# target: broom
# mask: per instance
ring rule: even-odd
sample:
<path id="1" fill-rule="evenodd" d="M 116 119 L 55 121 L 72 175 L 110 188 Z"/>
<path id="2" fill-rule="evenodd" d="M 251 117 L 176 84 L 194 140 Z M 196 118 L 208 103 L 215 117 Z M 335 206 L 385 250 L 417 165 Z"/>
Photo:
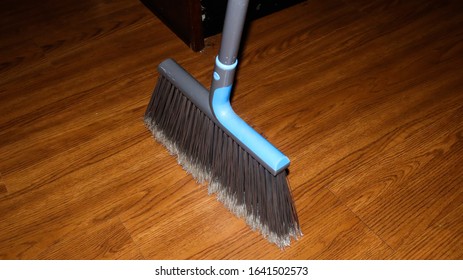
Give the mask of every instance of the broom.
<path id="1" fill-rule="evenodd" d="M 179 164 L 201 184 L 208 184 L 209 194 L 216 193 L 218 199 L 236 215 L 244 218 L 251 229 L 260 231 L 264 237 L 281 248 L 290 245 L 291 237 L 296 239 L 302 235 L 297 214 L 287 180 L 287 168 L 290 162 L 288 158 L 234 113 L 230 105 L 230 95 L 237 63 L 237 55 L 248 4 L 248 0 L 228 0 L 227 9 L 219 54 L 216 58 L 210 92 L 205 88 L 172 59 L 165 60 L 158 67 L 159 77 L 143 120 L 156 139 L 166 147 L 170 153 L 177 156 Z"/>

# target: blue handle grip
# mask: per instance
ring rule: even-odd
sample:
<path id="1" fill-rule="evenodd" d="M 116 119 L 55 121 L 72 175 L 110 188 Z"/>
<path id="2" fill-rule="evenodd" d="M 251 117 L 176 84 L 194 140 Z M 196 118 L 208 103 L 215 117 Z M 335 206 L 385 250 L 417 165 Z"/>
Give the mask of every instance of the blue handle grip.
<path id="1" fill-rule="evenodd" d="M 290 161 L 288 158 L 257 132 L 238 116 L 233 110 L 230 104 L 230 96 L 232 85 L 216 89 L 213 93 L 212 102 L 212 108 L 215 116 L 221 124 L 249 149 L 272 169 L 273 169 L 274 173 L 278 173 L 289 165 Z"/>

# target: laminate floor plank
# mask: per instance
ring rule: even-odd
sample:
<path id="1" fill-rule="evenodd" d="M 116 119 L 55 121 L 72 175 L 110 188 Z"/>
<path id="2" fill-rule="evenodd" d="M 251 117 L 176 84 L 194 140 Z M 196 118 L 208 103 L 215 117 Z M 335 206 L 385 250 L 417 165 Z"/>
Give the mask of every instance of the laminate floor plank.
<path id="1" fill-rule="evenodd" d="M 194 53 L 138 1 L 7 1 L 0 3 L 0 232 L 0 259 L 461 259 L 463 255 L 462 161 L 463 99 L 463 6 L 460 1 L 419 1 L 311 0 L 257 20 L 247 26 L 232 101 L 235 112 L 286 154 L 292 161 L 288 175 L 304 236 L 282 251 L 251 230 L 187 174 L 165 148 L 154 140 L 143 124 L 143 115 L 158 75 L 155 68 L 164 58 L 174 58 L 203 85 L 210 86 L 213 61 L 219 47 L 220 35 L 208 38 L 204 51 Z"/>

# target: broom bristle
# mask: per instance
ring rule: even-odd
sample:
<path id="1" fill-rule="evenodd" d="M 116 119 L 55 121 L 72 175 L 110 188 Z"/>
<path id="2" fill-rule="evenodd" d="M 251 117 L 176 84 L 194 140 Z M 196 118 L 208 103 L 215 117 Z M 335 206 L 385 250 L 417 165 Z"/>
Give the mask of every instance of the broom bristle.
<path id="1" fill-rule="evenodd" d="M 275 176 L 263 167 L 223 130 L 198 108 L 174 85 L 161 74 L 145 114 L 145 123 L 152 132 L 156 139 L 166 147 L 170 153 L 177 156 L 178 163 L 201 184 L 207 184 L 209 193 L 216 193 L 218 199 L 236 215 L 245 219 L 248 225 L 254 230 L 258 230 L 271 242 L 282 248 L 290 245 L 291 237 L 296 239 L 302 235 L 296 211 L 286 176 L 286 171 L 281 172 Z"/>

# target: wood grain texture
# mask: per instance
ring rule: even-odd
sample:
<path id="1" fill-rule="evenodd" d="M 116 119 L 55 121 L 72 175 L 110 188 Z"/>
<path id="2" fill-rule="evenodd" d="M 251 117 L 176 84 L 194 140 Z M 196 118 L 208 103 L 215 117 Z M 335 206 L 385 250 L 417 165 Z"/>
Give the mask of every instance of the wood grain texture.
<path id="1" fill-rule="evenodd" d="M 157 76 L 156 67 L 164 58 L 173 57 L 205 86 L 210 84 L 213 59 L 217 52 L 220 36 L 210 37 L 202 53 L 193 53 L 138 1 L 6 1 L 0 5 L 0 259 L 463 259 L 463 43 L 463 6 L 461 1 L 420 1 L 312 0 L 255 21 L 248 27 L 233 98 L 234 110 L 292 159 L 289 177 L 304 236 L 283 252 L 267 242 L 224 208 L 185 172 L 160 144 L 154 141 L 143 124 L 143 115 Z"/>

